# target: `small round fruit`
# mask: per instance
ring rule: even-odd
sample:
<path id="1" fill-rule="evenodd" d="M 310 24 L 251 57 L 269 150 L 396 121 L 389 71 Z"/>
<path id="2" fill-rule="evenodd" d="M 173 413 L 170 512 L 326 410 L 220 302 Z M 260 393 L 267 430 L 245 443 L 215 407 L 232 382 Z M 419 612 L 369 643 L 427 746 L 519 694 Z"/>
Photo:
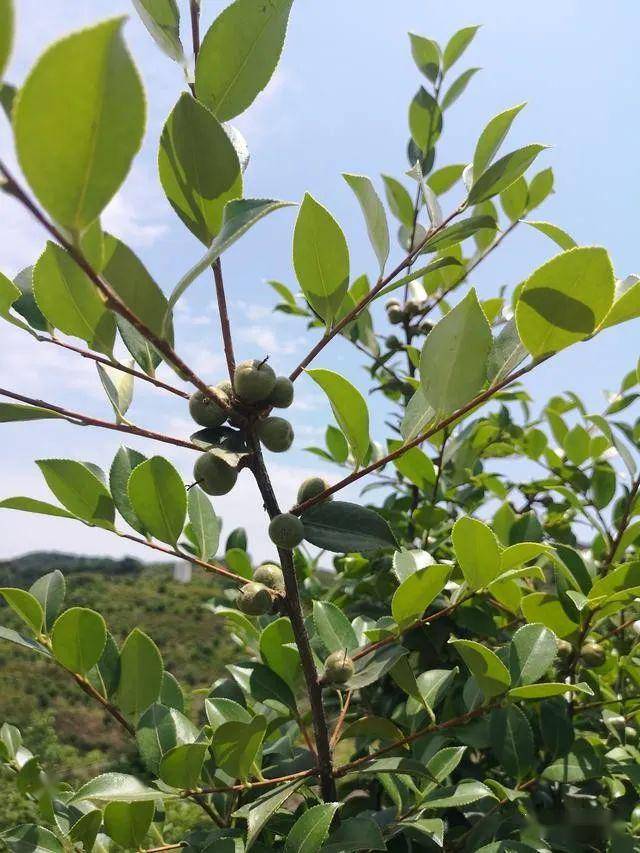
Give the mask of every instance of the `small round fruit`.
<path id="1" fill-rule="evenodd" d="M 401 304 L 399 300 L 395 298 L 392 298 L 385 303 L 385 310 L 389 310 L 396 307 L 401 307 Z"/>
<path id="2" fill-rule="evenodd" d="M 192 418 L 199 425 L 205 427 L 219 427 L 227 420 L 228 412 L 221 408 L 213 397 L 206 397 L 201 390 L 196 390 L 189 399 L 189 411 Z M 220 392 L 219 387 L 211 390 L 216 390 Z"/>
<path id="3" fill-rule="evenodd" d="M 421 305 L 419 301 L 412 299 L 405 303 L 404 309 L 409 316 L 414 316 L 421 312 Z"/>
<path id="4" fill-rule="evenodd" d="M 562 659 L 566 659 L 572 654 L 573 648 L 571 644 L 567 640 L 557 639 L 556 643 L 557 645 L 557 652 L 558 656 Z"/>
<path id="5" fill-rule="evenodd" d="M 390 323 L 396 325 L 402 323 L 405 317 L 405 315 L 401 307 L 399 305 L 390 307 L 387 311 L 387 317 Z"/>
<path id="6" fill-rule="evenodd" d="M 329 683 L 342 684 L 348 682 L 355 672 L 354 662 L 343 650 L 339 650 L 329 655 L 325 662 L 325 678 Z"/>
<path id="7" fill-rule="evenodd" d="M 255 403 L 265 400 L 272 392 L 276 383 L 276 375 L 272 368 L 264 361 L 254 360 L 248 360 L 240 363 L 236 366 L 233 383 L 236 394 L 244 401 L 248 403 Z"/>
<path id="8" fill-rule="evenodd" d="M 306 478 L 300 485 L 297 495 L 297 503 L 300 504 L 315 497 L 330 487 L 328 481 L 321 477 L 317 476 Z M 330 500 L 332 496 L 328 496 L 327 500 Z"/>
<path id="9" fill-rule="evenodd" d="M 222 495 L 230 492 L 237 480 L 237 471 L 223 460 L 210 451 L 206 451 L 197 460 L 194 466 L 194 479 L 203 490 L 211 495 Z"/>
<path id="10" fill-rule="evenodd" d="M 391 335 L 386 338 L 385 343 L 388 350 L 394 351 L 398 350 L 402 348 L 402 344 L 396 335 Z"/>
<path id="11" fill-rule="evenodd" d="M 278 408 L 288 408 L 293 401 L 294 393 L 294 388 L 293 384 L 289 378 L 285 376 L 279 376 L 269 397 L 267 402 L 271 405 Z"/>
<path id="12" fill-rule="evenodd" d="M 580 652 L 580 657 L 583 664 L 587 667 L 600 667 L 605 661 L 605 653 L 602 647 L 598 644 L 592 643 L 583 646 Z"/>
<path id="13" fill-rule="evenodd" d="M 289 449 L 293 443 L 294 435 L 293 429 L 291 425 L 286 419 L 279 417 L 268 417 L 257 422 L 257 433 L 260 440 L 265 446 L 269 450 L 273 452 L 283 452 Z"/>
<path id="14" fill-rule="evenodd" d="M 280 593 L 285 593 L 285 588 L 284 575 L 280 567 L 272 563 L 264 563 L 256 568 L 253 577 L 255 581 L 262 584 L 270 589 Z"/>
<path id="15" fill-rule="evenodd" d="M 247 615 L 258 616 L 269 613 L 272 609 L 273 601 L 272 595 L 269 589 L 261 583 L 253 582 L 248 582 L 241 587 L 237 601 L 238 609 Z"/>
<path id="16" fill-rule="evenodd" d="M 290 513 L 284 513 L 278 515 L 273 518 L 269 526 L 269 535 L 273 543 L 278 547 L 285 549 L 293 549 L 304 539 L 304 527 L 302 521 L 296 516 Z"/>

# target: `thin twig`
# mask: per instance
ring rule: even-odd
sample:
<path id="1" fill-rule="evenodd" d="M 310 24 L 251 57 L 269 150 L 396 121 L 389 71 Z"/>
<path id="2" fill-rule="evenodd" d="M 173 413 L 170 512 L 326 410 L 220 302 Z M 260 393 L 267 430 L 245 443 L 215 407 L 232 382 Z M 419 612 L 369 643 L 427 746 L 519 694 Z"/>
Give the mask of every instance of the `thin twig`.
<path id="1" fill-rule="evenodd" d="M 620 522 L 616 536 L 604 561 L 600 571 L 601 574 L 605 574 L 612 562 L 621 543 L 632 516 L 633 511 L 636 498 L 640 489 L 640 474 L 633 483 L 628 496 L 624 514 Z"/>
<path id="2" fill-rule="evenodd" d="M 188 449 L 202 452 L 202 448 L 192 442 L 124 423 L 120 424 L 99 419 L 38 399 L 29 397 L 0 387 L 0 395 L 12 399 L 56 413 L 78 425 L 102 428 L 134 435 Z"/>
<path id="3" fill-rule="evenodd" d="M 330 745 L 332 750 L 334 749 L 341 735 L 349 708 L 352 696 L 352 691 L 348 690 L 345 697 L 341 711 L 331 736 Z"/>
<path id="4" fill-rule="evenodd" d="M 96 701 L 132 736 L 135 736 L 135 729 L 116 707 L 100 694 L 84 677 L 77 673 L 71 673 L 78 686 L 90 697 Z"/>
<path id="5" fill-rule="evenodd" d="M 200 0 L 190 0 L 190 8 L 191 28 L 193 52 L 194 56 L 194 61 L 197 59 L 200 47 Z"/>
<path id="6" fill-rule="evenodd" d="M 233 384 L 235 369 L 235 358 L 227 307 L 220 257 L 213 264 L 216 295 L 225 355 L 230 380 Z"/>

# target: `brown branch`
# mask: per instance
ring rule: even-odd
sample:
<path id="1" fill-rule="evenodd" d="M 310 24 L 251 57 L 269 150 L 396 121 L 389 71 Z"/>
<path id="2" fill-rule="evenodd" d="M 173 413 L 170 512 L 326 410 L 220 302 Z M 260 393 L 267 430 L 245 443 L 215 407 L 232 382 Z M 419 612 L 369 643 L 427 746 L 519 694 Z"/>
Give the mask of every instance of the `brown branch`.
<path id="1" fill-rule="evenodd" d="M 285 608 L 289 617 L 300 656 L 309 699 L 318 758 L 318 772 L 320 779 L 323 799 L 328 802 L 336 801 L 336 793 L 328 729 L 321 688 L 304 619 L 292 551 L 278 548 L 278 552 L 285 580 Z M 248 432 L 253 451 L 251 468 L 262 497 L 265 509 L 271 519 L 281 513 L 263 458 L 260 445 L 252 424 Z"/>
<path id="2" fill-rule="evenodd" d="M 460 418 L 491 398 L 498 392 L 513 383 L 552 356 L 547 355 L 512 373 L 502 381 L 491 386 L 462 407 L 412 440 L 407 442 L 395 451 L 370 464 L 352 473 L 309 500 L 294 506 L 289 512 L 297 515 L 301 514 L 312 506 L 325 500 L 330 496 L 390 462 L 400 457 L 409 450 L 419 445 L 432 436 L 452 424 Z"/>
<path id="3" fill-rule="evenodd" d="M 349 708 L 352 696 L 352 691 L 348 690 L 346 694 L 342 708 L 334 729 L 331 736 L 330 743 L 332 750 L 334 749 L 341 735 Z"/>
<path id="4" fill-rule="evenodd" d="M 233 384 L 235 369 L 235 358 L 229 320 L 220 257 L 213 263 L 213 267 L 217 303 L 218 307 L 225 355 L 230 380 Z"/>
<path id="5" fill-rule="evenodd" d="M 60 244 L 103 295 L 106 307 L 118 314 L 130 323 L 177 371 L 183 377 L 206 395 L 215 397 L 217 403 L 226 411 L 231 410 L 225 398 L 211 390 L 203 380 L 198 377 L 180 357 L 169 343 L 149 328 L 138 316 L 134 314 L 107 281 L 98 274 L 84 256 L 40 210 L 27 195 L 1 160 L 0 162 L 0 172 L 6 179 L 4 190 L 22 204 L 52 237 Z"/>
<path id="6" fill-rule="evenodd" d="M 319 768 L 315 767 L 306 770 L 274 778 L 260 780 L 248 783 L 225 786 L 203 788 L 185 791 L 181 796 L 186 798 L 198 793 L 201 794 L 219 794 L 237 792 L 242 792 L 267 787 L 301 779 L 310 778 L 319 774 Z"/>
<path id="7" fill-rule="evenodd" d="M 186 846 L 186 842 L 178 842 L 180 843 L 162 845 L 157 847 L 144 849 L 143 853 L 164 853 L 164 851 L 176 849 Z"/>
<path id="8" fill-rule="evenodd" d="M 447 224 L 465 209 L 465 204 L 463 203 L 457 208 L 437 226 L 430 229 L 418 246 L 411 250 L 403 260 L 384 278 L 379 279 L 375 286 L 357 303 L 355 307 L 342 318 L 338 323 L 328 330 L 292 372 L 289 377 L 291 381 L 295 380 L 335 336 L 358 316 L 361 311 L 377 296 L 379 292 L 391 282 L 398 274 L 411 265 L 416 256 L 421 252 L 428 240 L 445 228 Z"/>
<path id="9" fill-rule="evenodd" d="M 99 703 L 131 736 L 135 736 L 135 729 L 131 723 L 124 717 L 117 707 L 112 704 L 95 689 L 84 677 L 77 673 L 71 673 L 73 678 L 84 693 Z"/>
<path id="10" fill-rule="evenodd" d="M 191 30 L 194 58 L 194 62 L 197 59 L 200 47 L 200 0 L 190 0 L 190 8 Z"/>
<path id="11" fill-rule="evenodd" d="M 639 474 L 632 485 L 628 498 L 624 514 L 620 522 L 617 533 L 613 542 L 600 570 L 601 574 L 605 574 L 612 562 L 618 549 L 620 546 L 624 535 L 631 519 L 632 514 L 636 498 L 640 489 L 640 475 Z"/>
<path id="12" fill-rule="evenodd" d="M 189 399 L 190 395 L 186 392 L 141 371 L 123 364 L 117 361 L 70 344 L 54 338 L 41 335 L 36 335 L 36 341 L 55 345 L 77 354 L 84 358 L 106 366 L 111 367 L 169 392 L 184 399 Z"/>
<path id="13" fill-rule="evenodd" d="M 0 395 L 24 403 L 42 408 L 59 414 L 74 424 L 102 428 L 134 435 L 188 449 L 202 452 L 202 448 L 194 443 L 153 431 L 127 424 L 119 424 L 88 416 L 39 399 L 29 397 L 0 387 Z"/>

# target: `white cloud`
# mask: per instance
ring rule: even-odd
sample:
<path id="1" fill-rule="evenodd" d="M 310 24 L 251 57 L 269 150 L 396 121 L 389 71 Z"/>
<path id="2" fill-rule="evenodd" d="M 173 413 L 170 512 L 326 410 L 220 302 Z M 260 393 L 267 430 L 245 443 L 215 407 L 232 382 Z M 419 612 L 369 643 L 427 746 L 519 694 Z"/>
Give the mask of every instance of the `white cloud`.
<path id="1" fill-rule="evenodd" d="M 278 335 L 273 329 L 263 325 L 255 324 L 241 328 L 238 334 L 239 339 L 253 345 L 256 351 L 271 355 L 290 355 L 298 352 L 306 340 L 302 337 L 294 337 Z"/>

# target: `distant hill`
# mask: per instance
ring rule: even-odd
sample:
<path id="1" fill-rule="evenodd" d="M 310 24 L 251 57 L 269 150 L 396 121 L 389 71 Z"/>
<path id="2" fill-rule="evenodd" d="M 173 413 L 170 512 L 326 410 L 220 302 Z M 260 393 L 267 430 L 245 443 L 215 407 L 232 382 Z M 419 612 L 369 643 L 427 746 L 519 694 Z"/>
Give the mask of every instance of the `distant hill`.
<path id="1" fill-rule="evenodd" d="M 161 566 L 165 568 L 172 567 L 172 563 L 149 564 L 132 557 L 115 558 L 79 555 L 53 551 L 35 551 L 8 560 L 0 561 L 0 584 L 5 585 L 12 583 L 21 586 L 27 585 L 46 572 L 59 568 L 65 575 L 81 572 L 98 572 L 111 576 L 116 576 L 138 574 L 150 565 Z"/>

